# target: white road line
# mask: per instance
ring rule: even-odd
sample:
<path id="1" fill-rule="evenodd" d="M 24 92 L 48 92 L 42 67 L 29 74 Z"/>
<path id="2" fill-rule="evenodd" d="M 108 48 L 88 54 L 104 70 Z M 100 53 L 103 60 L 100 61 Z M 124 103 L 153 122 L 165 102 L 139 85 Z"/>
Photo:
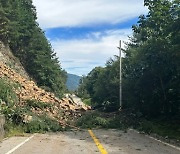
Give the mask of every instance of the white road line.
<path id="1" fill-rule="evenodd" d="M 27 139 L 12 149 L 5 154 L 10 154 L 16 150 L 24 144 L 30 140 L 35 136 L 33 135 Z"/>
<path id="2" fill-rule="evenodd" d="M 144 135 L 154 140 L 169 146 L 178 150 L 180 150 L 180 147 L 178 147 L 174 145 L 164 142 L 151 136 L 147 135 Z M 132 130 L 137 133 L 140 134 L 140 132 L 137 132 L 139 131 L 132 129 L 130 129 L 128 130 Z"/>
<path id="3" fill-rule="evenodd" d="M 167 143 L 155 138 L 148 135 L 145 135 L 148 137 L 159 142 L 169 146 L 178 150 L 180 150 L 180 148 L 171 144 Z"/>

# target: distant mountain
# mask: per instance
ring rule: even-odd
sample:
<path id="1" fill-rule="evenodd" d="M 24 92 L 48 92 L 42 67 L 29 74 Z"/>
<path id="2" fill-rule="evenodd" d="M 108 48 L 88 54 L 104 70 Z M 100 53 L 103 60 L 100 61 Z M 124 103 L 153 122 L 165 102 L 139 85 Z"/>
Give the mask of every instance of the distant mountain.
<path id="1" fill-rule="evenodd" d="M 68 72 L 67 76 L 67 80 L 66 85 L 68 89 L 68 90 L 73 91 L 77 89 L 79 85 L 79 80 L 80 82 L 81 77 L 73 74 L 69 74 Z"/>

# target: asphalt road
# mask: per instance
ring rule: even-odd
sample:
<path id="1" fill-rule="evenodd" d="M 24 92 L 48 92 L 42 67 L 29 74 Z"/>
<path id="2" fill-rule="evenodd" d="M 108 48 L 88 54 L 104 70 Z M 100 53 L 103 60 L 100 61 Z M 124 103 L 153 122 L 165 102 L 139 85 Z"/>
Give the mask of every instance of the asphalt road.
<path id="1" fill-rule="evenodd" d="M 84 105 L 84 104 L 81 99 L 82 98 L 77 97 L 77 96 L 73 94 L 68 96 L 74 101 L 74 103 L 80 106 Z"/>
<path id="2" fill-rule="evenodd" d="M 109 153 L 110 154 L 180 154 L 180 148 L 176 147 L 172 147 L 168 145 L 155 140 L 144 135 L 131 130 L 126 133 L 122 131 L 116 130 L 106 130 L 98 129 L 91 132 L 87 130 L 79 131 L 70 131 L 51 134 L 35 134 L 31 136 L 21 137 L 12 137 L 7 139 L 0 143 L 0 154 L 12 154 L 10 153 L 17 154 L 96 154 L 100 153 L 105 154 Z"/>

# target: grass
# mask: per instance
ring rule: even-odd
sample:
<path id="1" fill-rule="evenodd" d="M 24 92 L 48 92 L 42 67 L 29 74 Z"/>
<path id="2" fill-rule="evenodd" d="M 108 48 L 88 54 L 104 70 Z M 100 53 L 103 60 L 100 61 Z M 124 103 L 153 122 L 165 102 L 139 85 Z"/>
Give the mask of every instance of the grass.
<path id="1" fill-rule="evenodd" d="M 20 125 L 16 125 L 13 123 L 9 122 L 4 125 L 5 133 L 5 137 L 20 136 L 24 136 L 24 128 Z"/>

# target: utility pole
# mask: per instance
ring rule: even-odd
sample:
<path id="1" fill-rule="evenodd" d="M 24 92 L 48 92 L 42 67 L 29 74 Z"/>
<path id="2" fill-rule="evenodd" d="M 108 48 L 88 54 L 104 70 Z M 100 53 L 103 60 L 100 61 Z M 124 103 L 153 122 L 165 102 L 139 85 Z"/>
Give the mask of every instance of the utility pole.
<path id="1" fill-rule="evenodd" d="M 120 47 L 116 47 L 119 49 L 119 58 L 120 62 L 119 67 L 120 65 L 119 72 L 119 77 L 120 75 L 119 79 L 120 77 L 119 84 L 119 103 L 120 101 L 119 111 L 123 110 L 122 109 L 122 60 L 121 56 L 122 58 L 121 49 L 121 41 L 120 39 L 119 46 Z"/>

